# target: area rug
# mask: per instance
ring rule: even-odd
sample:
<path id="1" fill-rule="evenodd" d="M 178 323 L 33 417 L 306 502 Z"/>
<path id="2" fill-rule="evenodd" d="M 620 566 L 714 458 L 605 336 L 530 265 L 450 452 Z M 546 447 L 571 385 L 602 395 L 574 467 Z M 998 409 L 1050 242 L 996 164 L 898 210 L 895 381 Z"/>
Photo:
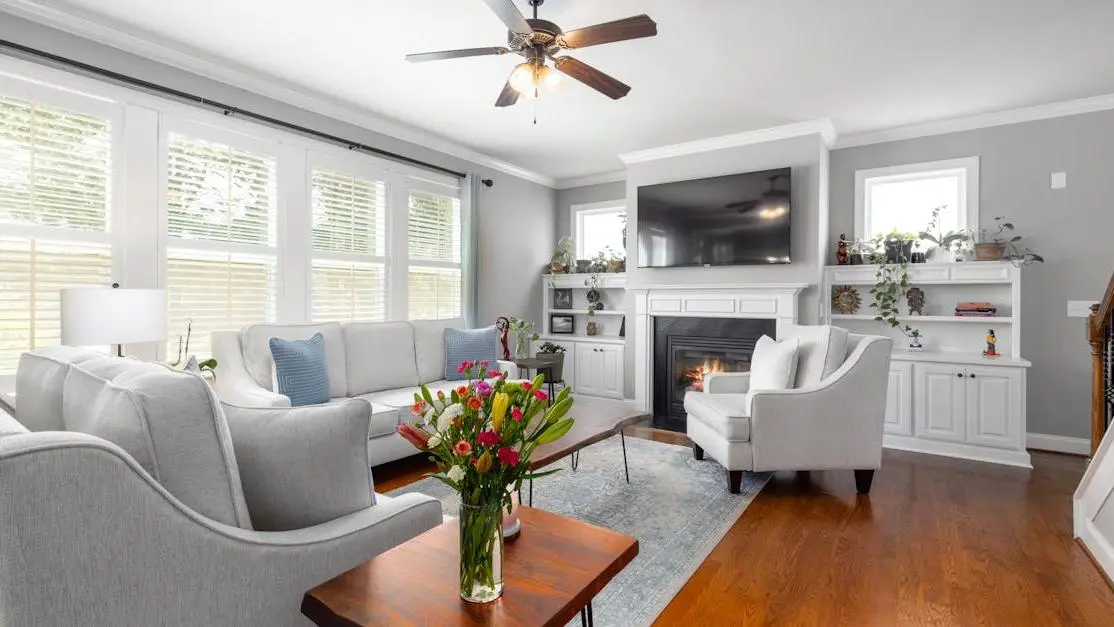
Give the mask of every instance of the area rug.
<path id="1" fill-rule="evenodd" d="M 728 494 L 725 470 L 714 460 L 694 461 L 691 448 L 627 437 L 626 442 L 631 482 L 624 482 L 622 450 L 617 436 L 582 450 L 577 471 L 571 471 L 568 458 L 559 463 L 565 470 L 534 482 L 534 506 L 614 530 L 639 539 L 639 554 L 593 601 L 593 612 L 596 625 L 619 627 L 649 625 L 659 615 L 764 486 L 770 475 L 744 473 L 739 495 Z M 441 500 L 446 515 L 457 515 L 458 498 L 443 483 L 427 478 L 389 493 L 421 492 Z"/>

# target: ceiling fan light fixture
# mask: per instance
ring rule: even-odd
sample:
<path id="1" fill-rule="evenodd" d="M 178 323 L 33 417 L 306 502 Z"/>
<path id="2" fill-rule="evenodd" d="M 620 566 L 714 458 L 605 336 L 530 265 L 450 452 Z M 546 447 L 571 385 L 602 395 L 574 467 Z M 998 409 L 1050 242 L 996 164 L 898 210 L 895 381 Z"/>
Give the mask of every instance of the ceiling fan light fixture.
<path id="1" fill-rule="evenodd" d="M 535 90 L 535 72 L 533 63 L 529 61 L 519 64 L 512 73 L 508 81 L 511 87 L 524 96 L 532 95 Z"/>
<path id="2" fill-rule="evenodd" d="M 556 91 L 562 86 L 562 75 L 555 70 L 547 66 L 544 65 L 539 68 L 538 74 L 539 82 L 551 91 Z"/>

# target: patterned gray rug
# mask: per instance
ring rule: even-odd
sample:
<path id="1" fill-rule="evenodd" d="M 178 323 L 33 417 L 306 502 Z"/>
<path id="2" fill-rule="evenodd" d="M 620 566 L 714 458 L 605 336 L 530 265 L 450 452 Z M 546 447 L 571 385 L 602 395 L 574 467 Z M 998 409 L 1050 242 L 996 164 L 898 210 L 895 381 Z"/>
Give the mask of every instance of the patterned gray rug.
<path id="1" fill-rule="evenodd" d="M 618 436 L 582 450 L 577 472 L 571 472 L 568 459 L 560 463 L 566 470 L 536 481 L 534 487 L 534 506 L 624 533 L 639 539 L 639 555 L 592 601 L 595 624 L 603 626 L 651 625 L 768 481 L 769 475 L 744 473 L 740 495 L 727 493 L 725 471 L 716 461 L 694 461 L 690 448 L 633 438 L 626 438 L 631 484 L 624 482 L 622 455 Z M 454 492 L 436 480 L 424 479 L 389 493 L 421 492 L 442 500 L 445 514 L 456 516 L 458 503 Z"/>

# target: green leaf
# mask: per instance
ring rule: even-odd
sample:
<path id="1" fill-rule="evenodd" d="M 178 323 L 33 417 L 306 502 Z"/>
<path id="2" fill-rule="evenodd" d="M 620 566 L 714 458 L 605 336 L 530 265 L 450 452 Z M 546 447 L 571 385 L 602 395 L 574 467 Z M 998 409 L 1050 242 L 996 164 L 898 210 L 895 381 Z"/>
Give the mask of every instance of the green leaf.
<path id="1" fill-rule="evenodd" d="M 565 419 L 548 426 L 537 439 L 538 444 L 547 444 L 555 441 L 567 434 L 572 427 L 574 422 L 572 419 Z"/>
<path id="2" fill-rule="evenodd" d="M 429 390 L 426 385 L 422 385 L 420 389 L 421 389 L 422 398 L 431 406 L 433 406 L 433 398 Z"/>

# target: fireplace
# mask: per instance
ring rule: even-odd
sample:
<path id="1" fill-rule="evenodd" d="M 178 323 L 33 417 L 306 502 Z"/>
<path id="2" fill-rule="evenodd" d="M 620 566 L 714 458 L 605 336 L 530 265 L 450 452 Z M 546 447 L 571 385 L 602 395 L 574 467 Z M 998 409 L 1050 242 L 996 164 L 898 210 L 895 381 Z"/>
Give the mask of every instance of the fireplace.
<path id="1" fill-rule="evenodd" d="M 776 336 L 776 321 L 771 319 L 679 317 L 655 316 L 653 320 L 653 385 L 654 395 L 653 410 L 655 427 L 684 432 L 686 416 L 683 406 L 684 395 L 691 390 L 702 390 L 704 374 L 715 372 L 749 372 L 750 361 L 757 339 L 763 335 Z"/>

